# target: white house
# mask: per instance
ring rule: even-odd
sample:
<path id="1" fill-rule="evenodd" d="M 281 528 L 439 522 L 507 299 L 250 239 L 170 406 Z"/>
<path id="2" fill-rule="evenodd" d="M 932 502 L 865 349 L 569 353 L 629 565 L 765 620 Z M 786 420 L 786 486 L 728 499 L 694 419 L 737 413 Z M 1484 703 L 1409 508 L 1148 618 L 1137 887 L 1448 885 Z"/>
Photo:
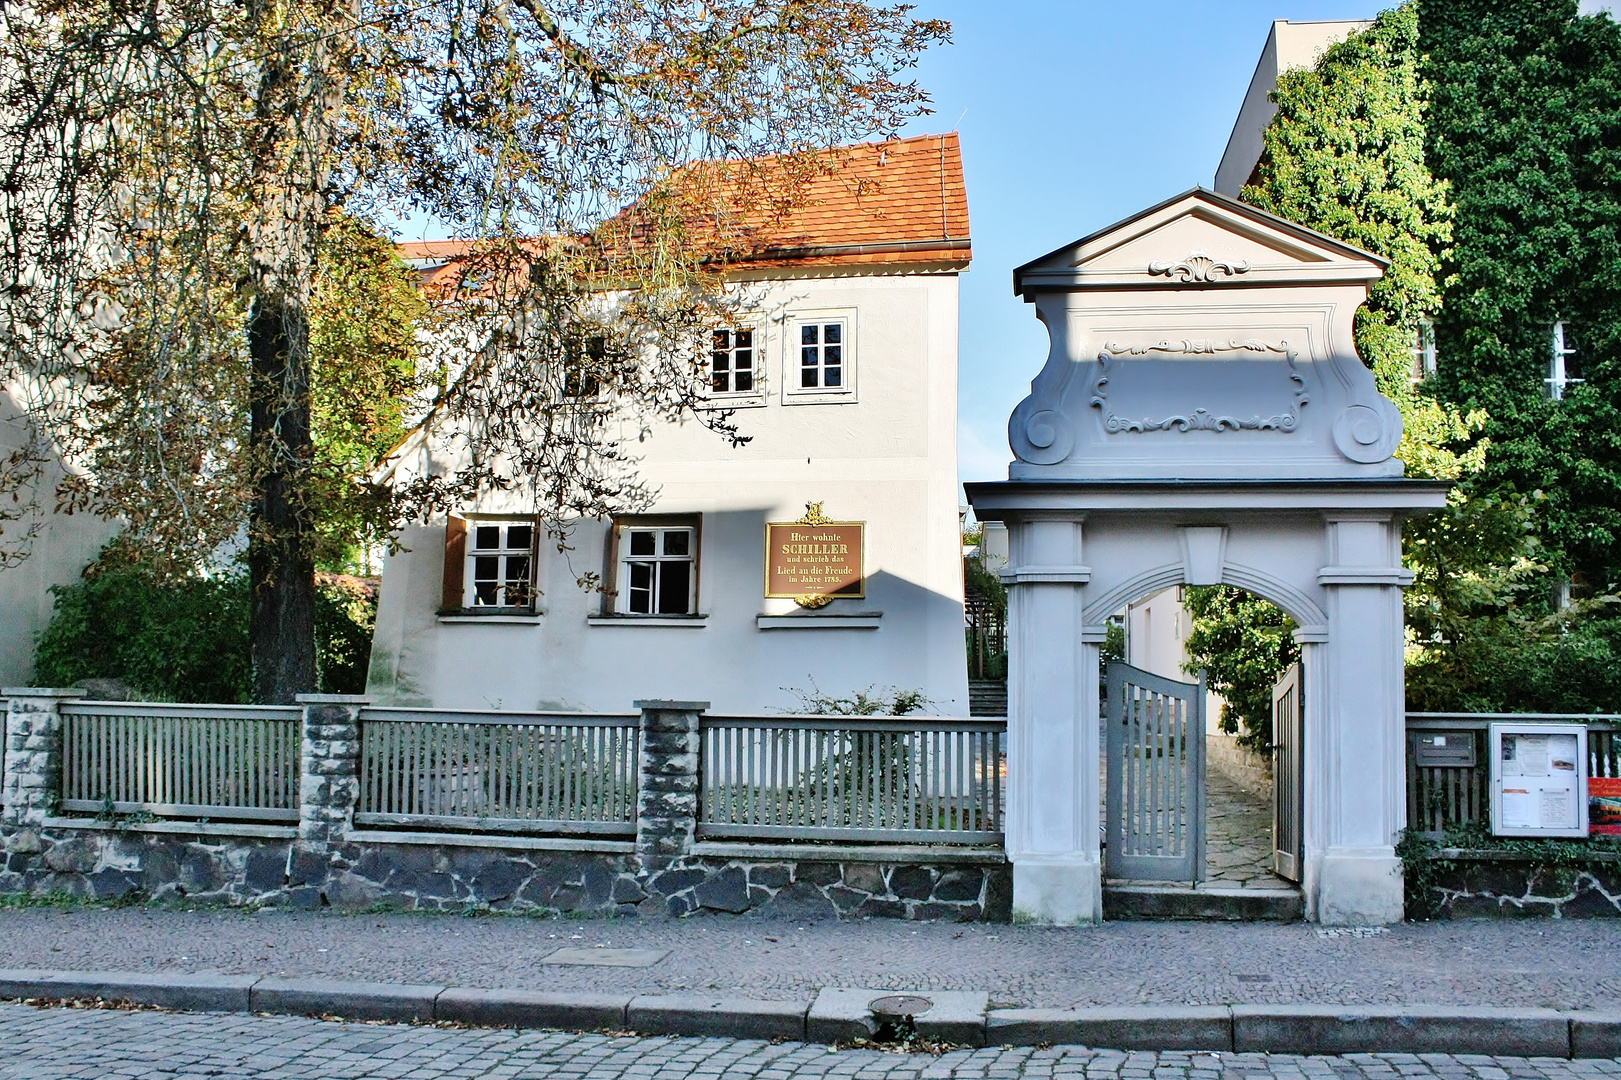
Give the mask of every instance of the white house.
<path id="1" fill-rule="evenodd" d="M 748 443 L 738 448 L 696 424 L 657 426 L 643 445 L 639 473 L 659 494 L 648 514 L 578 522 L 566 556 L 537 536 L 532 505 L 499 495 L 400 534 L 403 549 L 386 560 L 367 692 L 380 704 L 509 709 L 626 710 L 638 697 L 709 700 L 715 712 L 793 711 L 799 690 L 844 695 L 868 687 L 922 690 L 941 714 L 967 714 L 956 460 L 958 277 L 971 258 L 959 139 L 953 133 L 856 147 L 838 173 L 814 181 L 807 200 L 738 276 L 761 294 L 758 319 L 716 329 L 715 396 L 736 413 Z M 434 441 L 428 431 L 391 466 L 397 481 L 428 467 Z M 832 561 L 838 580 L 820 589 L 804 584 L 807 560 Z M 447 257 L 441 245 L 405 252 L 429 267 Z M 588 569 L 601 575 L 603 588 L 589 592 L 576 583 Z M 532 605 L 524 594 L 529 579 L 539 586 Z"/>
<path id="2" fill-rule="evenodd" d="M 87 512 L 72 515 L 54 512 L 54 489 L 63 477 L 62 463 L 53 454 L 35 483 L 19 493 L 15 507 L 24 511 L 20 517 L 4 522 L 4 534 L 0 536 L 0 685 L 27 685 L 33 678 L 35 643 L 51 619 L 54 603 L 51 587 L 78 582 L 84 569 L 120 527 Z M 23 449 L 33 438 L 18 396 L 0 387 L 0 461 Z"/>

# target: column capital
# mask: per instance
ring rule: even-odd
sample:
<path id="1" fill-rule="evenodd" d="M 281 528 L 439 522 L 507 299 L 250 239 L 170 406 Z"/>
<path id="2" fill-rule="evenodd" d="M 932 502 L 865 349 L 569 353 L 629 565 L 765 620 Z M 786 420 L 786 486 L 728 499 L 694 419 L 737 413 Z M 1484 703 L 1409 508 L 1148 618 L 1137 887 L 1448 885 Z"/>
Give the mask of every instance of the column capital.
<path id="1" fill-rule="evenodd" d="M 1046 584 L 1086 584 L 1090 581 L 1091 570 L 1089 566 L 1074 564 L 1028 565 L 1007 568 L 1000 572 L 1000 578 L 1005 585 Z"/>
<path id="2" fill-rule="evenodd" d="M 1321 586 L 1360 585 L 1376 585 L 1405 587 L 1413 583 L 1414 572 L 1401 567 L 1356 566 L 1327 566 L 1319 570 L 1318 581 Z"/>

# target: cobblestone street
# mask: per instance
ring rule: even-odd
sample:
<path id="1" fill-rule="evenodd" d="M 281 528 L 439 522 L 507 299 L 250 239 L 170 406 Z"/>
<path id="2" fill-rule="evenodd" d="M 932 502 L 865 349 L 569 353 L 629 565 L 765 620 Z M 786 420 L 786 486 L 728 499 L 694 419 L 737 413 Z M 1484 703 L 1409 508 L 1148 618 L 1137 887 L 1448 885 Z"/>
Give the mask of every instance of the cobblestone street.
<path id="1" fill-rule="evenodd" d="M 0 1004 L 0 1080 L 147 1080 L 212 1077 L 222 1080 L 347 1080 L 353 1078 L 608 1078 L 760 1077 L 781 1080 L 804 1077 L 905 1078 L 1077 1077 L 1131 1080 L 1410 1080 L 1587 1080 L 1621 1076 L 1621 1061 L 1499 1058 L 1465 1055 L 1354 1055 L 1345 1057 L 1157 1052 L 1130 1053 L 1069 1047 L 962 1050 L 939 1055 L 726 1039 L 613 1037 L 607 1035 L 328 1022 L 287 1017 L 66 1009 Z"/>

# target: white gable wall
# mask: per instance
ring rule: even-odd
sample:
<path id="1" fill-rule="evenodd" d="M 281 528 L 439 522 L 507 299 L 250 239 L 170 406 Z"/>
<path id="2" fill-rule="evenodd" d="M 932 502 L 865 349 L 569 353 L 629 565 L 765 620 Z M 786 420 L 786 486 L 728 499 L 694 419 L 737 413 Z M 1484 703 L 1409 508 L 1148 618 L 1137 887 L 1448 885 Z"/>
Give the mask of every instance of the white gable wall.
<path id="1" fill-rule="evenodd" d="M 540 560 L 541 615 L 523 621 L 440 617 L 444 523 L 406 528 L 400 538 L 406 549 L 385 563 L 368 692 L 380 703 L 460 708 L 625 710 L 638 698 L 706 699 L 718 713 L 793 710 L 791 687 L 842 695 L 871 686 L 924 690 L 939 714 L 967 715 L 955 445 L 958 281 L 954 273 L 884 275 L 805 278 L 764 283 L 766 394 L 735 417 L 752 442 L 736 449 L 695 423 L 657 426 L 644 446 L 640 474 L 660 492 L 652 514 L 702 515 L 697 619 L 653 625 L 633 618 L 602 619 L 602 597 L 575 584 L 585 570 L 605 574 L 606 524 L 581 521 L 566 555 L 543 543 Z M 800 518 L 808 502 L 821 502 L 828 519 L 866 522 L 866 595 L 807 613 L 790 600 L 764 600 L 764 523 Z M 855 391 L 848 402 L 803 403 L 783 390 L 786 378 L 797 375 L 797 346 L 788 340 L 795 315 L 841 313 L 849 320 Z M 468 511 L 525 513 L 533 507 L 509 496 Z M 796 616 L 806 629 L 761 628 L 760 617 Z"/>

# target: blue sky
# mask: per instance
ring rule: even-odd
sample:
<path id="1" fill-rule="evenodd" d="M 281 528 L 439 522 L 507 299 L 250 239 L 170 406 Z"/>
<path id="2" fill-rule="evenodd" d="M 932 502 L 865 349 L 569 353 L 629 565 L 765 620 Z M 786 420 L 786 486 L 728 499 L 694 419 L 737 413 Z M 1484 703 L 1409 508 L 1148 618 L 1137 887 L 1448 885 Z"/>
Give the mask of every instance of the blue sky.
<path id="1" fill-rule="evenodd" d="M 935 99 L 935 114 L 913 122 L 907 134 L 961 130 L 974 247 L 971 271 L 962 277 L 959 442 L 961 480 L 1006 479 L 1006 420 L 1046 358 L 1047 339 L 1031 308 L 1012 295 L 1012 268 L 1199 183 L 1209 186 L 1272 21 L 1368 18 L 1391 5 L 1353 0 L 1190 1 L 1047 0 L 1013 3 L 990 0 L 919 0 L 919 15 L 950 19 L 955 43 L 924 56 L 917 73 Z"/>

